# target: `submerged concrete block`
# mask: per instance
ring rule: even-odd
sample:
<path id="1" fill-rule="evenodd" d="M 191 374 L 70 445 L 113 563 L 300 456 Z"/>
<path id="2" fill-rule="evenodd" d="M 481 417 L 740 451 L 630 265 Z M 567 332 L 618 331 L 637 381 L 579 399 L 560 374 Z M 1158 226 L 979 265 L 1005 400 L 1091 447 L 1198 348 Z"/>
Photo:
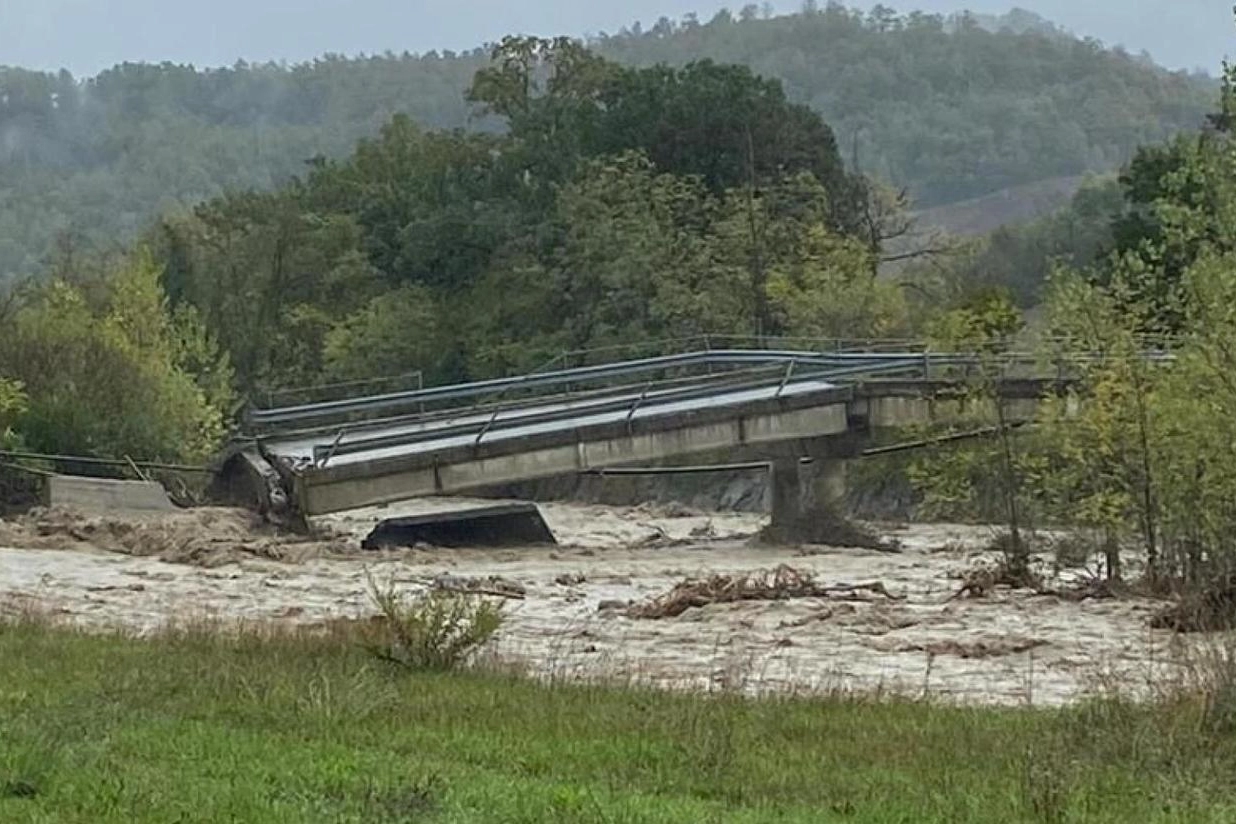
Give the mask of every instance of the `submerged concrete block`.
<path id="1" fill-rule="evenodd" d="M 141 511 L 166 512 L 177 510 L 162 485 L 156 482 L 132 481 L 72 476 L 53 476 L 47 478 L 44 487 L 44 503 L 50 507 L 62 507 L 86 511 L 109 512 Z"/>
<path id="2" fill-rule="evenodd" d="M 535 504 L 521 503 L 390 519 L 381 522 L 361 544 L 365 550 L 375 550 L 410 547 L 421 543 L 445 548 L 556 545 L 556 540 Z"/>

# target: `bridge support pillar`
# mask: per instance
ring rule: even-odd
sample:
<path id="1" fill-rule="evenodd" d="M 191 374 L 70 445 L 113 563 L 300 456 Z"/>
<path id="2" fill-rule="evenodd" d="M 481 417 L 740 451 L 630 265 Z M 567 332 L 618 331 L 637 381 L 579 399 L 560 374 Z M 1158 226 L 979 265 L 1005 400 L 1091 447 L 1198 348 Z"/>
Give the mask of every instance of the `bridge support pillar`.
<path id="1" fill-rule="evenodd" d="M 848 461 L 841 457 L 818 457 L 807 461 L 794 456 L 774 459 L 771 479 L 772 495 L 772 522 L 764 534 L 765 540 L 778 543 L 804 543 L 854 547 L 883 548 L 879 539 L 849 520 L 846 513 L 847 473 Z"/>
<path id="2" fill-rule="evenodd" d="M 770 481 L 771 491 L 771 524 L 764 537 L 775 539 L 788 534 L 801 518 L 803 500 L 802 467 L 799 458 L 783 458 L 773 462 Z"/>
<path id="3" fill-rule="evenodd" d="M 771 479 L 772 495 L 772 520 L 770 535 L 782 540 L 797 541 L 810 541 L 818 531 L 818 525 L 840 520 L 844 511 L 846 490 L 846 461 L 839 459 L 817 459 L 806 461 L 796 458 L 783 458 L 774 460 Z"/>

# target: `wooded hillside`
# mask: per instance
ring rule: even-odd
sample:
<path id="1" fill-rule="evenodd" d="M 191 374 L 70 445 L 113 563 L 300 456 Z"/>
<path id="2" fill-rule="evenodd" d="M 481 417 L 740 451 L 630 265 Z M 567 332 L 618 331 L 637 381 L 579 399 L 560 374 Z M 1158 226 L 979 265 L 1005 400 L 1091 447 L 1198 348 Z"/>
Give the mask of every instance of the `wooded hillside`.
<path id="1" fill-rule="evenodd" d="M 868 14 L 807 4 L 801 14 L 765 19 L 752 7 L 705 22 L 688 17 L 599 38 L 592 46 L 600 54 L 624 64 L 681 66 L 703 58 L 751 66 L 761 76 L 783 80 L 789 100 L 811 105 L 833 129 L 843 159 L 898 186 L 907 186 L 922 206 L 951 202 L 1042 179 L 1113 169 L 1130 158 L 1135 147 L 1197 126 L 1215 92 L 1209 79 L 1169 73 L 1132 56 L 1066 37 L 1047 26 L 1011 18 L 1002 21 L 895 15 L 882 9 Z M 178 66 L 123 65 L 89 79 L 0 68 L 0 280 L 34 271 L 50 260 L 70 260 L 88 250 L 119 250 L 156 216 L 235 189 L 271 189 L 306 170 L 306 159 L 344 156 L 399 112 L 424 128 L 501 129 L 502 121 L 482 116 L 462 95 L 489 55 L 480 48 L 474 52 L 351 58 L 329 56 L 306 65 L 242 65 L 210 71 Z"/>

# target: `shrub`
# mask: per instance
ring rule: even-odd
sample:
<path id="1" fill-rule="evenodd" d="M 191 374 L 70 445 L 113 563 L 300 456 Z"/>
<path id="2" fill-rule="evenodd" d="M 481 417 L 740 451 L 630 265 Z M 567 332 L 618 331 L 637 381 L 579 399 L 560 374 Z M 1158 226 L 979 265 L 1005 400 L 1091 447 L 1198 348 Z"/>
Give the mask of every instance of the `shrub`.
<path id="1" fill-rule="evenodd" d="M 7 448 L 16 445 L 16 435 L 13 428 L 20 416 L 26 411 L 28 400 L 21 382 L 15 381 L 0 377 L 0 448 Z"/>
<path id="2" fill-rule="evenodd" d="M 366 647 L 379 658 L 411 669 L 426 670 L 451 670 L 466 662 L 473 653 L 485 645 L 501 627 L 503 616 L 500 604 L 466 595 L 433 590 L 410 597 L 397 590 L 392 582 L 380 587 L 370 575 L 368 594 L 381 615 L 372 625 L 371 636 L 366 639 Z"/>

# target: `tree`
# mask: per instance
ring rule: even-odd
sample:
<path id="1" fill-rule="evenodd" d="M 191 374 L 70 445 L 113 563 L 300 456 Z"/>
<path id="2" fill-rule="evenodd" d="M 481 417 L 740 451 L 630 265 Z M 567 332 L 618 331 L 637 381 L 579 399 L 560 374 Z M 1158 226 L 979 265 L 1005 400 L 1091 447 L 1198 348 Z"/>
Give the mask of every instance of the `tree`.
<path id="1" fill-rule="evenodd" d="M 1163 532 L 1163 573 L 1196 586 L 1206 586 L 1231 574 L 1236 566 L 1229 540 L 1236 523 L 1236 427 L 1230 416 L 1236 413 L 1236 307 L 1236 254 L 1207 253 L 1186 272 L 1184 287 L 1186 338 L 1176 349 L 1177 362 L 1164 375 L 1156 398 L 1154 442 Z"/>
<path id="2" fill-rule="evenodd" d="M 1167 145 L 1142 148 L 1121 178 L 1129 208 L 1114 224 L 1115 250 L 1109 265 L 1095 270 L 1096 281 L 1106 284 L 1113 277 L 1124 277 L 1131 268 L 1141 270 L 1130 296 L 1144 308 L 1139 323 L 1148 332 L 1169 333 L 1180 329 L 1184 322 L 1183 292 L 1186 273 L 1202 257 L 1236 251 L 1236 161 L 1233 156 L 1232 112 L 1236 111 L 1236 70 L 1225 64 L 1219 112 L 1209 117 L 1213 129 L 1199 134 L 1180 136 Z"/>
<path id="3" fill-rule="evenodd" d="M 159 284 L 159 272 L 149 254 L 139 251 L 101 284 L 76 285 L 56 280 L 29 293 L 0 340 L 0 371 L 22 383 L 27 400 L 17 419 L 17 431 L 31 448 L 52 453 L 132 457 L 136 459 L 199 461 L 212 455 L 224 433 L 227 397 L 211 396 L 208 387 L 217 386 L 216 376 L 226 385 L 231 375 L 201 376 L 188 372 L 189 340 L 200 339 L 200 330 L 186 328 L 191 319 L 171 311 Z M 214 358 L 199 350 L 193 355 L 224 371 L 226 363 L 216 352 Z"/>
<path id="4" fill-rule="evenodd" d="M 466 290 L 495 252 L 524 226 L 520 199 L 523 193 L 514 168 L 503 158 L 507 143 L 491 136 L 425 131 L 401 114 L 384 126 L 378 139 L 362 141 L 347 162 L 322 164 L 312 172 L 303 199 L 310 210 L 323 215 L 348 214 L 364 233 L 364 249 L 371 264 L 389 281 L 454 290 Z"/>
<path id="5" fill-rule="evenodd" d="M 493 51 L 494 66 L 479 72 L 468 97 L 487 106 L 485 111 L 505 117 L 536 181 L 561 181 L 571 177 L 582 160 L 639 150 L 661 171 L 677 176 L 699 176 L 714 194 L 743 186 L 762 187 L 803 172 L 813 174 L 834 198 L 834 216 L 842 226 L 855 225 L 854 188 L 844 171 L 832 132 L 815 111 L 789 102 L 780 83 L 759 77 L 744 67 L 702 61 L 677 69 L 664 65 L 640 69 L 622 67 L 601 58 L 569 39 L 508 38 Z"/>
<path id="6" fill-rule="evenodd" d="M 589 130 L 594 129 L 595 112 L 608 79 L 618 68 L 598 57 L 578 42 L 566 37 L 548 39 L 509 36 L 493 48 L 491 55 L 491 65 L 478 71 L 466 96 L 469 101 L 481 105 L 485 113 L 505 118 L 515 143 L 516 155 L 531 183 L 541 194 L 542 204 L 549 196 L 548 186 L 567 180 L 574 175 L 580 159 L 588 154 L 583 145 Z"/>
<path id="7" fill-rule="evenodd" d="M 566 349 L 577 349 L 671 337 L 749 332 L 750 293 L 741 287 L 737 269 L 716 258 L 709 236 L 714 200 L 697 181 L 659 173 L 647 159 L 633 152 L 613 158 L 591 162 L 574 183 L 564 189 L 558 201 L 557 218 L 560 244 L 552 257 L 552 278 L 563 305 L 550 322 L 567 330 Z"/>
<path id="8" fill-rule="evenodd" d="M 440 312 L 428 290 L 418 286 L 405 286 L 374 298 L 361 309 L 336 323 L 326 335 L 323 357 L 325 377 L 333 381 L 352 381 L 391 377 L 421 372 L 432 380 L 438 378 L 445 354 L 439 326 Z"/>
<path id="9" fill-rule="evenodd" d="M 808 228 L 795 259 L 780 262 L 773 267 L 767 287 L 773 311 L 780 321 L 779 326 L 787 336 L 802 338 L 860 339 L 896 337 L 907 330 L 907 311 L 903 294 L 896 285 L 878 280 L 869 269 L 869 253 L 859 242 L 833 234 L 823 224 Z"/>
<path id="10" fill-rule="evenodd" d="M 955 400 L 958 410 L 965 413 L 960 425 L 968 429 L 989 430 L 990 436 L 961 449 L 950 450 L 917 462 L 911 469 L 911 479 L 925 496 L 927 509 L 978 512 L 987 494 L 993 491 L 1008 532 L 1001 545 L 1004 557 L 1004 573 L 1011 583 L 1025 583 L 1031 579 L 1030 548 L 1025 538 L 1034 492 L 1041 479 L 1044 467 L 1041 456 L 1023 446 L 1015 430 L 1021 423 L 1001 388 L 1001 381 L 1008 372 L 1012 336 L 1022 328 L 1022 317 L 1005 294 L 991 292 L 972 296 L 967 303 L 941 315 L 930 327 L 933 347 L 977 355 L 977 361 L 961 370 L 964 389 Z"/>
<path id="11" fill-rule="evenodd" d="M 852 187 L 839 156 L 833 132 L 815 112 L 788 101 L 780 82 L 758 77 L 747 68 L 703 61 L 675 70 L 664 67 L 615 73 L 603 99 L 605 112 L 593 134 L 592 154 L 608 154 L 627 149 L 641 149 L 664 173 L 699 176 L 714 193 L 746 187 L 762 189 L 804 172 L 813 176 L 831 196 L 837 227 L 851 228 L 854 224 Z"/>
<path id="12" fill-rule="evenodd" d="M 852 185 L 858 189 L 857 234 L 867 246 L 869 264 L 873 277 L 879 274 L 882 266 L 918 261 L 956 252 L 959 246 L 945 237 L 943 232 L 936 230 L 919 230 L 917 220 L 911 213 L 911 202 L 907 189 L 895 190 L 876 180 L 859 176 Z"/>
<path id="13" fill-rule="evenodd" d="M 1058 520 L 1096 532 L 1103 550 L 1109 579 L 1122 577 L 1121 545 L 1128 531 L 1138 531 L 1146 551 L 1150 576 L 1160 573 L 1161 518 L 1157 442 L 1161 430 L 1157 420 L 1162 367 L 1145 358 L 1146 345 L 1115 295 L 1088 282 L 1078 273 L 1061 268 L 1054 277 L 1048 301 L 1049 342 L 1047 356 L 1054 359 L 1069 353 L 1089 353 L 1090 360 L 1067 365 L 1076 383 L 1066 396 L 1045 399 L 1040 417 L 1043 444 L 1051 444 L 1050 460 L 1053 470 L 1048 486 Z"/>
<path id="14" fill-rule="evenodd" d="M 215 338 L 227 341 L 240 393 L 314 383 L 321 371 L 320 352 L 333 317 L 352 310 L 382 289 L 379 273 L 362 255 L 362 231 L 350 214 L 313 212 L 305 206 L 303 194 L 294 188 L 278 194 L 234 194 L 197 208 L 192 215 L 166 219 L 154 239 L 164 262 L 163 280 L 176 306 L 191 306 Z"/>
<path id="15" fill-rule="evenodd" d="M 570 348 L 568 340 L 570 332 L 563 320 L 571 311 L 549 266 L 536 257 L 523 251 L 514 251 L 498 256 L 464 301 L 467 311 L 461 314 L 456 325 L 463 337 L 458 347 L 463 351 L 466 374 L 476 378 L 502 377 L 513 374 L 523 374 L 543 368 L 549 362 L 559 362 L 560 356 Z"/>

